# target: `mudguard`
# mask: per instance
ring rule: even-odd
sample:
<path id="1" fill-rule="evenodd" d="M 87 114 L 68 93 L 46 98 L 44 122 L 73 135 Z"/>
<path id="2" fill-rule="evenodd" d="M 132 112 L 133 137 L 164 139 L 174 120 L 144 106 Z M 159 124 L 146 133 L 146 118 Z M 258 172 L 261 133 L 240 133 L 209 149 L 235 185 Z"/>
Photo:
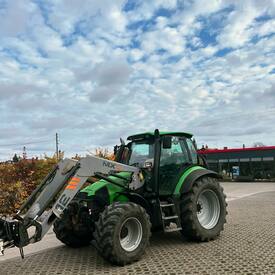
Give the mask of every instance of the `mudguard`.
<path id="1" fill-rule="evenodd" d="M 219 179 L 221 178 L 221 176 L 215 172 L 204 168 L 200 166 L 193 166 L 188 169 L 183 173 L 178 182 L 174 192 L 174 195 L 178 195 L 186 193 L 190 191 L 192 187 L 196 180 L 203 176 L 208 176 L 213 177 Z"/>
<path id="2" fill-rule="evenodd" d="M 123 192 L 121 194 L 127 197 L 129 201 L 137 204 L 141 206 L 146 209 L 147 213 L 149 213 L 150 215 L 151 211 L 150 204 L 148 202 L 143 196 L 137 193 L 127 192 L 129 193 Z"/>

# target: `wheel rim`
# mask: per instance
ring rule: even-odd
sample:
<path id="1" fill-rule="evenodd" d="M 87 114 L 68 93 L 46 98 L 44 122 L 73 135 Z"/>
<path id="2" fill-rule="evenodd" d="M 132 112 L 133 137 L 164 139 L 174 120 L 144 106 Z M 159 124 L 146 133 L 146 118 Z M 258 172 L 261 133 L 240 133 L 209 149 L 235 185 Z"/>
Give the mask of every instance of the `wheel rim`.
<path id="1" fill-rule="evenodd" d="M 204 191 L 199 195 L 197 202 L 197 215 L 200 225 L 206 229 L 211 229 L 215 227 L 218 222 L 220 215 L 220 203 L 218 198 L 215 192 L 209 189 Z"/>
<path id="2" fill-rule="evenodd" d="M 140 222 L 137 218 L 132 217 L 127 219 L 123 222 L 123 223 L 120 230 L 120 244 L 123 249 L 128 252 L 134 251 L 139 245 L 142 239 L 142 226 Z"/>

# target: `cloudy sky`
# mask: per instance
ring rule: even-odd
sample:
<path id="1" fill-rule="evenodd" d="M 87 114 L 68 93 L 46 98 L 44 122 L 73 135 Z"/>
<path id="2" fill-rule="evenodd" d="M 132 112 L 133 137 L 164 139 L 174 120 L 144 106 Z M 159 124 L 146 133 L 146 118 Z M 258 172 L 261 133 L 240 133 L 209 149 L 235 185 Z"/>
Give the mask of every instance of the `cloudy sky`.
<path id="1" fill-rule="evenodd" d="M 61 149 L 69 155 L 76 153 L 84 154 L 98 146 L 111 146 L 118 142 L 119 137 L 153 129 L 185 131 L 195 133 L 198 144 L 207 144 L 212 147 L 252 145 L 256 141 L 275 146 L 275 0 L 252 1 L 188 0 L 156 0 L 152 1 L 124 0 L 57 0 L 0 0 L 0 160 L 9 158 L 16 152 L 20 152 L 25 144 L 29 156 L 53 152 L 55 148 L 55 133 L 59 132 Z"/>

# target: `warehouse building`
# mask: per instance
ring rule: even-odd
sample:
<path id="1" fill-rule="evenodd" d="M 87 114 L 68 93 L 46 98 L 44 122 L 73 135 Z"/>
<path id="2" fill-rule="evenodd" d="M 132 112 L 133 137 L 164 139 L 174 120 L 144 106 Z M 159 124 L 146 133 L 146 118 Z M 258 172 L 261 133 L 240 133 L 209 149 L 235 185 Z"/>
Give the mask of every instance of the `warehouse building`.
<path id="1" fill-rule="evenodd" d="M 275 146 L 265 146 L 263 147 L 242 148 L 234 149 L 229 149 L 225 147 L 224 149 L 213 149 L 203 148 L 199 150 L 199 153 L 203 155 L 206 159 L 210 169 L 211 169 L 221 174 L 225 177 L 229 177 L 238 180 L 255 180 L 266 179 L 270 180 L 275 179 Z"/>

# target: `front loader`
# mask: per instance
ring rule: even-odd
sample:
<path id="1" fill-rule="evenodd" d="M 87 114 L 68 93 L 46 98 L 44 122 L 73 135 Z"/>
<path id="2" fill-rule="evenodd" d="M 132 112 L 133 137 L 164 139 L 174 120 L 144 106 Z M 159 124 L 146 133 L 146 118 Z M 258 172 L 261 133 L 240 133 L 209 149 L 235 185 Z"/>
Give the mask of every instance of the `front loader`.
<path id="1" fill-rule="evenodd" d="M 200 161 L 193 143 L 191 134 L 178 132 L 159 132 L 156 128 L 155 132 L 142 133 L 128 137 L 129 144 L 122 142 L 120 146 L 115 146 L 115 161 L 108 160 L 92 156 L 83 157 L 78 161 L 69 159 L 61 160 L 43 181 L 34 191 L 13 217 L 0 219 L 0 251 L 3 255 L 5 249 L 14 246 L 18 247 L 23 258 L 23 249 L 26 245 L 40 241 L 52 226 L 57 238 L 65 244 L 71 247 L 79 247 L 88 245 L 92 243 L 104 258 L 114 264 L 123 265 L 136 261 L 143 255 L 148 244 L 151 232 L 160 231 L 169 232 L 180 231 L 186 238 L 197 241 L 207 241 L 215 239 L 223 229 L 227 212 L 226 207 L 225 196 L 218 182 L 219 175 L 199 165 Z"/>

